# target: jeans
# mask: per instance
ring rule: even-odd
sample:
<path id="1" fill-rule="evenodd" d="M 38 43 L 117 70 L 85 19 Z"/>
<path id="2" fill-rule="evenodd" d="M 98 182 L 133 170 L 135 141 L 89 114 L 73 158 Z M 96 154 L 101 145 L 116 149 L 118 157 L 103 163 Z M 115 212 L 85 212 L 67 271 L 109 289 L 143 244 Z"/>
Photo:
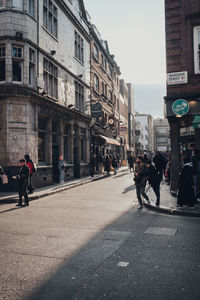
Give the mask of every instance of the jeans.
<path id="1" fill-rule="evenodd" d="M 152 187 L 157 198 L 157 204 L 160 204 L 160 184 L 156 185 L 153 185 Z"/>
<path id="2" fill-rule="evenodd" d="M 142 206 L 143 204 L 142 200 L 141 195 L 148 201 L 149 199 L 145 192 L 146 184 L 136 184 L 136 191 L 139 204 Z"/>

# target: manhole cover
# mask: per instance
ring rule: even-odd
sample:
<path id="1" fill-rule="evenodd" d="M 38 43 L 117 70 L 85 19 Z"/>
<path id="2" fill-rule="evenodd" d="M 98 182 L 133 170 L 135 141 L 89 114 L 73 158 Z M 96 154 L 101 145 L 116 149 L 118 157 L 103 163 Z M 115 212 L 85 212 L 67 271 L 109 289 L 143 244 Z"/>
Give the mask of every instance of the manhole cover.
<path id="1" fill-rule="evenodd" d="M 145 232 L 145 234 L 163 235 L 172 236 L 174 236 L 176 234 L 177 230 L 176 228 L 165 228 L 153 227 L 149 227 Z"/>

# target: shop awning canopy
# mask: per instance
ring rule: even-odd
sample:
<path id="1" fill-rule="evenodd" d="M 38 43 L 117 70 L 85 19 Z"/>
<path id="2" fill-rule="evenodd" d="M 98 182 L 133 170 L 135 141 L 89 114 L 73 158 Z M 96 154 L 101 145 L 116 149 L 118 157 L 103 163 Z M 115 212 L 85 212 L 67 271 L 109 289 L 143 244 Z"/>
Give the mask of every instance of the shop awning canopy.
<path id="1" fill-rule="evenodd" d="M 117 141 L 116 140 L 102 135 L 98 135 L 98 137 L 102 138 L 107 144 L 113 144 L 111 145 L 121 146 L 121 144 Z"/>

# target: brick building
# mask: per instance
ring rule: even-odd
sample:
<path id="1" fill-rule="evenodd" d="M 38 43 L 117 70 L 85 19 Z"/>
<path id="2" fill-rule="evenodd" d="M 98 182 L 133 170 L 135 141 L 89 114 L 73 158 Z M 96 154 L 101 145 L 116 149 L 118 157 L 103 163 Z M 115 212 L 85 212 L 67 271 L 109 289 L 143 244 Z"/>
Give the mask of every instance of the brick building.
<path id="1" fill-rule="evenodd" d="M 0 163 L 4 168 L 9 176 L 9 183 L 12 184 L 11 176 L 16 173 L 18 161 L 28 152 L 39 168 L 35 177 L 35 186 L 42 186 L 58 181 L 58 173 L 57 164 L 59 155 L 63 155 L 67 163 L 66 178 L 78 177 L 89 173 L 90 147 L 90 105 L 88 105 L 90 94 L 90 41 L 89 29 L 83 0 L 63 1 L 46 0 L 40 1 L 11 0 L 7 1 L 0 1 Z"/>
<path id="2" fill-rule="evenodd" d="M 188 129 L 198 128 L 199 126 L 197 121 L 200 114 L 200 2 L 197 0 L 165 0 L 166 24 L 166 43 L 167 65 L 167 96 L 165 97 L 166 111 L 166 115 L 169 121 L 171 140 L 172 177 L 171 189 L 176 191 L 177 187 L 179 170 L 181 167 L 181 150 L 190 150 L 191 144 L 196 144 L 196 148 L 200 148 L 200 136 L 198 130 L 194 131 Z M 180 132 L 184 127 L 189 134 L 190 135 L 184 135 L 184 141 L 181 137 Z M 190 132 L 194 132 L 191 136 Z"/>

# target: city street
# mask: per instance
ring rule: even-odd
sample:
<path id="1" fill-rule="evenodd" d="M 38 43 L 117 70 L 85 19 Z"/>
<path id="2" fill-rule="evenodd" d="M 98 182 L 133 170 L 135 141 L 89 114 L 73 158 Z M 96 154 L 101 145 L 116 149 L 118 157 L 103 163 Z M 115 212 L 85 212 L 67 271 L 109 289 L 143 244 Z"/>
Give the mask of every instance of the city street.
<path id="1" fill-rule="evenodd" d="M 0 300 L 43 300 L 94 299 L 169 300 L 200 300 L 200 239 L 200 219 L 194 218 L 163 215 L 146 210 L 140 211 L 136 208 L 137 201 L 133 181 L 133 175 L 126 172 L 73 189 L 31 202 L 29 207 L 19 209 L 13 204 L 6 204 L 0 205 Z"/>

